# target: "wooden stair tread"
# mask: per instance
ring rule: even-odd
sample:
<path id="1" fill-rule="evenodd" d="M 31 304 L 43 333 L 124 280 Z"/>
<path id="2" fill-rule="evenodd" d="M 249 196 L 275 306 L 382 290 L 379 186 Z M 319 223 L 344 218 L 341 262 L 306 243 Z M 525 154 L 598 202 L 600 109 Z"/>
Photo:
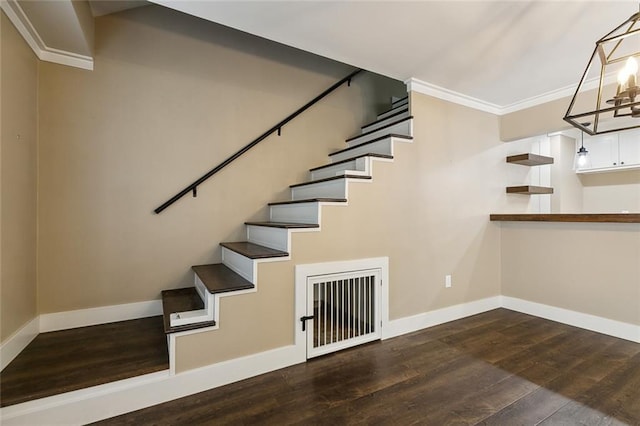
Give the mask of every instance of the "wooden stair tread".
<path id="1" fill-rule="evenodd" d="M 221 246 L 252 259 L 256 259 L 278 257 L 284 257 L 289 256 L 289 253 L 244 241 L 245 242 L 228 242 L 220 243 Z"/>
<path id="2" fill-rule="evenodd" d="M 410 117 L 403 118 L 399 120 L 395 121 L 384 126 L 367 132 L 361 134 L 350 138 L 346 140 L 347 143 L 360 138 L 387 128 L 403 122 L 408 121 L 413 119 L 413 116 L 408 116 Z"/>
<path id="3" fill-rule="evenodd" d="M 245 222 L 245 225 L 261 226 L 268 227 L 286 229 L 294 229 L 315 228 L 319 228 L 319 224 L 301 223 L 296 223 L 274 222 Z"/>
<path id="4" fill-rule="evenodd" d="M 336 202 L 338 203 L 347 202 L 347 199 L 343 198 L 312 198 L 308 199 L 304 199 L 284 201 L 276 202 L 272 202 L 267 205 L 271 206 L 280 205 L 297 204 L 301 203 L 322 202 Z"/>
<path id="5" fill-rule="evenodd" d="M 378 119 L 365 125 L 361 126 L 361 129 L 368 127 L 397 116 L 406 112 L 408 112 L 409 109 L 407 104 L 401 105 L 403 106 L 397 107 L 398 111 L 385 117 L 381 119 Z"/>
<path id="6" fill-rule="evenodd" d="M 407 95 L 393 102 L 392 101 L 392 106 L 397 105 L 404 102 L 405 100 L 408 101 L 408 97 L 410 97 Z"/>
<path id="7" fill-rule="evenodd" d="M 192 269 L 202 282 L 210 293 L 214 294 L 242 290 L 252 289 L 256 286 L 223 264 L 209 264 L 192 266 Z"/>
<path id="8" fill-rule="evenodd" d="M 204 309 L 204 304 L 198 293 L 194 287 L 187 287 L 178 289 L 166 290 L 162 291 L 163 318 L 164 324 L 164 330 L 166 334 L 207 327 L 215 326 L 215 321 L 208 321 L 171 327 L 170 316 L 172 313 L 189 311 L 194 310 Z"/>
<path id="9" fill-rule="evenodd" d="M 390 108 L 376 115 L 379 117 L 383 116 L 383 118 L 381 119 L 387 118 L 396 114 L 394 113 L 402 109 L 408 109 L 409 107 L 408 103 L 404 104 L 390 107 Z"/>
<path id="10" fill-rule="evenodd" d="M 290 185 L 290 188 L 294 188 L 309 185 L 330 181 L 334 180 L 345 179 L 360 179 L 365 180 L 372 179 L 372 176 L 354 175 L 350 175 L 346 174 L 346 175 L 333 176 L 331 177 L 310 181 L 293 185 Z"/>
<path id="11" fill-rule="evenodd" d="M 311 172 L 319 170 L 337 165 L 345 163 L 366 157 L 371 157 L 389 159 L 393 159 L 392 155 L 372 153 L 366 153 L 368 154 L 363 154 L 333 163 L 317 167 L 310 169 Z"/>
<path id="12" fill-rule="evenodd" d="M 360 148 L 369 144 L 372 144 L 381 140 L 389 138 L 399 138 L 403 139 L 412 140 L 414 137 L 407 135 L 395 134 L 391 133 L 379 137 L 374 139 L 355 146 L 346 148 L 329 154 L 329 156 L 337 155 L 354 149 Z"/>

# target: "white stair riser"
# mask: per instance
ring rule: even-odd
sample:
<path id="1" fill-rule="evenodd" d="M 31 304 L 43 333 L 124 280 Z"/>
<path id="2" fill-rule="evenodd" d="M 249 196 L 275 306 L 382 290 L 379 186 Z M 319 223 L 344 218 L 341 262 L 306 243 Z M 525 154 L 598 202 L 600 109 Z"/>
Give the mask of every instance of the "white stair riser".
<path id="1" fill-rule="evenodd" d="M 214 295 L 208 292 L 204 283 L 200 280 L 198 276 L 194 274 L 195 276 L 195 282 L 194 282 L 196 290 L 204 303 L 204 308 L 199 310 L 186 311 L 172 314 L 170 316 L 170 323 L 171 327 L 190 324 L 209 321 L 213 321 L 215 313 L 214 310 L 215 305 L 214 300 Z"/>
<path id="2" fill-rule="evenodd" d="M 359 146 L 353 149 L 333 155 L 331 155 L 331 161 L 338 162 L 348 158 L 364 154 L 372 153 L 386 155 L 393 155 L 393 150 L 392 139 L 393 138 L 390 137 L 368 144 L 364 146 Z"/>
<path id="3" fill-rule="evenodd" d="M 256 284 L 255 279 L 255 266 L 253 260 L 237 253 L 222 246 L 222 263 L 229 268 L 253 284 Z"/>
<path id="4" fill-rule="evenodd" d="M 386 118 L 397 113 L 402 110 L 407 109 L 408 109 L 408 105 L 403 105 L 396 107 L 382 113 L 378 115 L 376 119 L 379 120 Z"/>
<path id="5" fill-rule="evenodd" d="M 369 134 L 362 136 L 347 143 L 348 147 L 352 147 L 375 139 L 382 136 L 389 134 L 393 134 L 412 135 L 412 124 L 413 120 L 404 120 L 404 121 L 388 127 L 374 131 Z"/>
<path id="6" fill-rule="evenodd" d="M 319 212 L 320 208 L 318 202 L 311 202 L 307 203 L 290 204 L 270 206 L 270 220 L 276 222 L 304 223 L 319 224 Z"/>
<path id="7" fill-rule="evenodd" d="M 291 194 L 292 200 L 296 200 L 312 198 L 346 198 L 346 179 L 338 179 L 329 181 L 316 183 L 293 188 L 291 188 Z"/>
<path id="8" fill-rule="evenodd" d="M 368 168 L 369 161 L 364 157 L 347 162 L 338 164 L 334 166 L 326 167 L 322 169 L 311 172 L 311 180 L 316 180 L 335 176 L 339 175 L 350 174 L 369 175 L 369 166 Z"/>
<path id="9" fill-rule="evenodd" d="M 394 108 L 408 104 L 408 97 L 404 97 L 406 98 L 402 98 L 399 100 L 395 100 L 397 101 L 392 100 L 392 108 Z"/>
<path id="10" fill-rule="evenodd" d="M 176 313 L 172 313 L 170 316 L 170 323 L 171 327 L 209 321 L 212 321 L 212 318 L 209 318 L 208 312 L 204 309 L 202 310 L 188 311 Z"/>
<path id="11" fill-rule="evenodd" d="M 207 310 L 213 309 L 213 301 L 214 295 L 209 292 L 205 285 L 198 276 L 198 275 L 194 273 L 194 286 L 204 304 L 204 309 Z"/>
<path id="12" fill-rule="evenodd" d="M 398 120 L 404 119 L 409 117 L 410 115 L 408 111 L 401 114 L 395 115 L 386 119 L 369 125 L 362 128 L 362 133 L 365 133 L 387 125 Z"/>
<path id="13" fill-rule="evenodd" d="M 283 251 L 289 252 L 289 230 L 286 229 L 251 225 L 247 225 L 247 238 L 249 242 L 263 246 Z"/>

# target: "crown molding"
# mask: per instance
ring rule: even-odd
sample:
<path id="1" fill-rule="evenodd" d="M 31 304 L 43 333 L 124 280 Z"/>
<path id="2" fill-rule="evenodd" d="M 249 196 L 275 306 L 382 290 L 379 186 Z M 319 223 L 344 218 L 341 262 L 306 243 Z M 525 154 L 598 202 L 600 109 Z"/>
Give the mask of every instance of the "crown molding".
<path id="1" fill-rule="evenodd" d="M 475 98 L 414 78 L 411 78 L 405 81 L 408 91 L 413 91 L 486 112 L 500 116 L 529 108 L 571 96 L 576 92 L 577 84 L 567 86 L 538 95 L 504 106 L 491 103 Z M 581 90 L 590 90 L 597 89 L 599 82 L 599 78 L 594 78 L 584 82 Z M 610 73 L 605 76 L 604 84 L 610 84 L 616 82 L 616 77 L 615 73 Z"/>
<path id="2" fill-rule="evenodd" d="M 94 67 L 94 62 L 92 57 L 77 54 L 70 52 L 52 48 L 46 45 L 16 0 L 0 0 L 0 8 L 4 12 L 15 27 L 40 60 L 74 67 L 92 71 Z"/>
<path id="3" fill-rule="evenodd" d="M 500 115 L 502 115 L 518 111 L 546 103 L 560 99 L 573 96 L 578 86 L 577 84 L 573 84 L 532 97 L 501 107 L 500 106 L 501 111 Z M 581 87 L 581 91 L 592 90 L 597 89 L 599 85 L 599 77 L 598 77 L 587 80 Z M 607 85 L 616 82 L 616 73 L 610 73 L 605 75 L 604 84 Z"/>
<path id="4" fill-rule="evenodd" d="M 500 108 L 500 115 L 503 115 L 522 110 L 560 99 L 572 96 L 575 92 L 577 85 L 571 85 L 551 91 L 516 102 Z M 585 89 L 587 89 L 587 85 L 585 83 Z M 596 85 L 593 87 L 597 87 L 597 83 Z"/>
<path id="5" fill-rule="evenodd" d="M 454 103 L 497 115 L 501 115 L 502 108 L 498 105 L 475 98 L 420 80 L 416 78 L 411 78 L 405 81 L 408 91 L 413 91 L 431 96 Z"/>

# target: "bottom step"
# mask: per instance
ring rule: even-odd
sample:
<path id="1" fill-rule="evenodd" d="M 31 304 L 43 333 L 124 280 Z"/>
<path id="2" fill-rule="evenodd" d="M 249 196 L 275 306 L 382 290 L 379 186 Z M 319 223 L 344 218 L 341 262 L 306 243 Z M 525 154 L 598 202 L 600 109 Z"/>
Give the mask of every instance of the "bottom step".
<path id="1" fill-rule="evenodd" d="M 51 332 L 41 333 L 0 373 L 0 407 L 5 407 L 39 399 L 153 373 L 169 369 L 169 359 L 166 340 L 160 316 L 150 317 Z M 1 425 L 5 419 L 0 419 Z"/>
<path id="2" fill-rule="evenodd" d="M 171 326 L 170 316 L 174 313 L 204 309 L 204 303 L 194 287 L 182 288 L 162 291 L 163 314 L 164 324 L 164 330 L 166 334 L 171 333 L 215 326 L 215 321 L 207 321 L 189 324 L 175 326 Z"/>

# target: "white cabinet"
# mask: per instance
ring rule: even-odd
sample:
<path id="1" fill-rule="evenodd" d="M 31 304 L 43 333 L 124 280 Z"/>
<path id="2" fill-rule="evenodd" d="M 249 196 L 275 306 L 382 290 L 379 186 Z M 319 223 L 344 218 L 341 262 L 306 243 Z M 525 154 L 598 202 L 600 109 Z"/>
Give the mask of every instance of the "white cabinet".
<path id="1" fill-rule="evenodd" d="M 640 131 L 635 131 L 631 132 L 619 133 L 618 144 L 618 165 L 635 165 L 640 164 Z"/>
<path id="2" fill-rule="evenodd" d="M 617 165 L 618 159 L 618 139 L 616 135 L 611 135 L 589 136 L 585 135 L 584 140 L 584 147 L 588 150 L 591 164 L 589 168 L 595 169 L 600 168 L 609 167 Z"/>
<path id="3" fill-rule="evenodd" d="M 575 172 L 580 173 L 588 173 L 609 172 L 636 169 L 640 168 L 640 130 L 629 131 L 593 136 L 584 135 L 584 146 L 588 150 L 591 163 L 589 167 L 580 169 Z M 581 146 L 578 140 L 576 150 Z"/>

